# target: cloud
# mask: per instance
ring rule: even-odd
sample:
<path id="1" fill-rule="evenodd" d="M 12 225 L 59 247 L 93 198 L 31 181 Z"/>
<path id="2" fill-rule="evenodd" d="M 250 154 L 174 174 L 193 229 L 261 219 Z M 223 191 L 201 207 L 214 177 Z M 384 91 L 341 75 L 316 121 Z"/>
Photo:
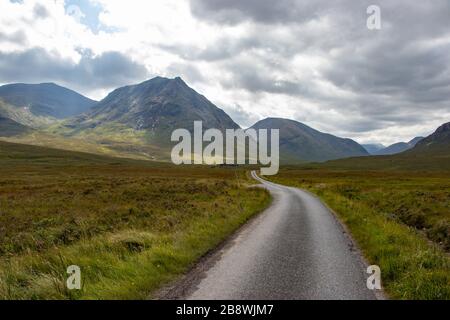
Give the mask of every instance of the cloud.
<path id="1" fill-rule="evenodd" d="M 411 102 L 429 103 L 450 99 L 450 54 L 450 42 L 441 45 L 437 45 L 430 48 L 424 48 L 417 44 L 409 46 L 396 43 L 388 43 L 372 49 L 362 55 L 358 55 L 354 49 L 349 48 L 336 58 L 336 62 L 324 71 L 325 76 L 336 85 L 354 91 L 366 94 L 370 93 L 382 95 L 393 95 L 400 96 Z"/>
<path id="2" fill-rule="evenodd" d="M 316 17 L 319 10 L 324 7 L 322 1 L 307 1 L 285 0 L 274 1 L 266 0 L 249 0 L 245 1 L 235 0 L 191 0 L 191 8 L 192 12 L 196 17 L 217 23 L 236 24 L 244 22 L 242 21 L 252 20 L 261 23 L 295 23 Z"/>
<path id="3" fill-rule="evenodd" d="M 49 13 L 45 6 L 42 5 L 37 3 L 34 7 L 33 9 L 34 17 L 37 19 L 44 19 L 48 17 L 49 17 L 50 14 Z"/>
<path id="4" fill-rule="evenodd" d="M 13 32 L 9 33 L 5 33 L 0 31 L 0 42 L 7 42 L 21 45 L 25 45 L 27 41 L 26 34 L 21 30 L 20 30 Z"/>
<path id="5" fill-rule="evenodd" d="M 193 84 L 205 81 L 205 79 L 202 74 L 200 70 L 196 67 L 195 66 L 188 63 L 175 63 L 170 65 L 167 69 L 168 76 L 173 78 L 177 77 L 181 77 L 190 83 Z"/>
<path id="6" fill-rule="evenodd" d="M 222 106 L 227 113 L 234 121 L 240 124 L 242 128 L 249 128 L 259 120 L 260 120 L 256 115 L 249 112 L 242 106 L 238 104 L 233 105 L 235 106 Z"/>
<path id="7" fill-rule="evenodd" d="M 42 48 L 35 48 L 22 52 L 0 53 L 0 81 L 5 83 L 8 82 L 46 82 L 48 81 L 69 84 L 73 87 L 78 89 L 80 88 L 92 90 L 104 88 L 114 88 L 118 86 L 126 85 L 139 79 L 143 80 L 149 76 L 147 69 L 142 65 L 130 60 L 129 58 L 118 52 L 106 52 L 98 56 L 95 56 L 89 53 L 85 53 L 77 63 L 59 56 L 57 53 L 50 53 Z"/>

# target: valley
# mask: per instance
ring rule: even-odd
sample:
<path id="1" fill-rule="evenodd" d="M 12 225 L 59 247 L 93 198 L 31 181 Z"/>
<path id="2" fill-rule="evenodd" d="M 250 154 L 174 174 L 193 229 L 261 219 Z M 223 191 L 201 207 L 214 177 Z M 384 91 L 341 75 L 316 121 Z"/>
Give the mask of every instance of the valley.
<path id="1" fill-rule="evenodd" d="M 130 309 L 113 302 L 103 309 L 128 317 L 140 307 L 153 318 L 259 318 L 284 318 L 328 311 L 361 317 L 386 311 L 378 306 L 398 307 L 405 318 L 422 311 L 444 313 L 450 291 L 450 0 L 414 3 L 405 1 L 231 0 L 158 0 L 144 1 L 70 0 L 0 0 L 0 303 L 6 299 L 14 316 L 44 307 L 45 316 L 66 314 L 48 311 L 47 305 L 63 300 L 72 314 L 90 315 L 83 306 L 85 300 L 140 300 Z M 432 308 L 422 308 L 422 299 L 434 302 Z M 366 303 L 362 313 L 350 305 Z"/>
<path id="2" fill-rule="evenodd" d="M 116 89 L 99 103 L 55 85 L 39 85 L 19 99 L 15 90 L 12 95 L 0 88 L 0 299 L 143 299 L 155 297 L 159 289 L 177 280 L 202 258 L 269 205 L 273 199 L 267 190 L 253 187 L 257 182 L 249 174 L 257 167 L 244 165 L 171 165 L 171 149 L 177 142 L 171 141 L 171 133 L 177 129 L 199 134 L 215 128 L 223 135 L 226 129 L 241 129 L 226 113 L 189 87 L 181 78 L 170 79 L 158 77 L 139 84 Z M 450 137 L 450 123 L 444 124 L 429 136 L 390 146 L 372 145 L 363 146 L 352 140 L 320 132 L 297 121 L 278 118 L 268 118 L 257 122 L 250 129 L 279 129 L 280 173 L 268 179 L 284 186 L 292 186 L 314 193 L 335 212 L 370 263 L 381 267 L 384 293 L 392 299 L 450 299 L 449 273 Z M 52 94 L 61 91 L 85 103 L 81 109 L 72 107 L 70 116 L 54 109 L 60 101 L 44 103 L 50 87 Z M 84 287 L 79 291 L 70 291 L 65 285 L 66 265 L 78 264 L 83 271 Z M 292 220 L 300 219 L 293 203 L 300 201 L 290 197 L 285 206 L 289 206 Z M 305 229 L 304 235 L 313 232 L 321 242 L 320 223 L 315 228 Z M 323 292 L 291 297 L 337 297 Z M 311 245 L 304 253 L 309 255 L 319 249 Z M 237 246 L 235 250 L 244 252 L 250 243 Z M 337 295 L 341 297 L 359 290 L 355 288 Z M 194 121 L 202 121 L 202 128 L 195 130 Z M 320 279 L 312 275 L 308 280 L 320 283 Z M 203 141 L 203 145 L 193 145 L 199 150 L 209 144 Z M 292 282 L 288 271 L 283 281 Z M 341 245 L 342 257 L 349 255 Z M 282 235 L 277 243 L 285 243 Z M 337 250 L 328 250 L 330 257 Z M 286 255 L 296 256 L 296 250 Z M 302 214 L 314 215 L 312 210 Z M 329 218 L 329 210 L 322 213 Z"/>

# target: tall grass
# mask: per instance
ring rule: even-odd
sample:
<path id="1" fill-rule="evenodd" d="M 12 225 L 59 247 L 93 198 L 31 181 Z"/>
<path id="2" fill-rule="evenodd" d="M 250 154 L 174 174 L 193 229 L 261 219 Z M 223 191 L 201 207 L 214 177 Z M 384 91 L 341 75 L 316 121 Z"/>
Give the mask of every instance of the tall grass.
<path id="1" fill-rule="evenodd" d="M 0 149 L 0 299 L 144 299 L 150 297 L 155 290 L 184 272 L 200 257 L 213 248 L 246 221 L 265 207 L 270 201 L 270 195 L 262 189 L 250 188 L 244 171 L 224 168 L 175 167 L 167 165 L 124 161 L 71 153 L 38 149 L 28 156 L 17 145 L 7 154 L 14 155 L 14 161 Z M 67 268 L 71 265 L 81 266 L 82 290 L 68 290 L 66 286 Z"/>

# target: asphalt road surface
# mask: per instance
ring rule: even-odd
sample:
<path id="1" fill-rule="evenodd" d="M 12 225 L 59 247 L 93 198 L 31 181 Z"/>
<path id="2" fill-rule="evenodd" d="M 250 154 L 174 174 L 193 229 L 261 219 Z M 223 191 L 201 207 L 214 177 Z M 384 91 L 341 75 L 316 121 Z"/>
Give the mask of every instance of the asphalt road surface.
<path id="1" fill-rule="evenodd" d="M 274 198 L 273 204 L 260 215 L 251 221 L 221 248 L 207 258 L 186 277 L 179 286 L 172 291 L 172 298 L 208 300 L 254 300 L 331 299 L 335 300 L 348 299 L 376 299 L 375 293 L 367 288 L 366 283 L 368 276 L 365 266 L 357 250 L 353 248 L 353 243 L 333 214 L 318 198 L 302 190 L 275 184 L 259 178 L 253 171 L 252 176 L 259 181 L 270 191 Z"/>

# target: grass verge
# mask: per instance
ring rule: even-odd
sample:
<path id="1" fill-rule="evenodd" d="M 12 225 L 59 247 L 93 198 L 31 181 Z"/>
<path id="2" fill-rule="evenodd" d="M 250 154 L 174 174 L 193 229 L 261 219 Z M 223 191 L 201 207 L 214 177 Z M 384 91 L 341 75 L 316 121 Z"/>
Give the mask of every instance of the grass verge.
<path id="1" fill-rule="evenodd" d="M 280 172 L 279 176 L 271 178 L 274 182 L 306 189 L 316 194 L 336 212 L 339 217 L 348 227 L 353 237 L 361 248 L 369 263 L 381 266 L 383 285 L 388 295 L 394 299 L 450 299 L 450 261 L 446 245 L 448 241 L 449 205 L 449 194 L 448 173 L 420 174 L 416 173 L 337 171 L 322 169 L 304 170 L 291 168 Z"/>

